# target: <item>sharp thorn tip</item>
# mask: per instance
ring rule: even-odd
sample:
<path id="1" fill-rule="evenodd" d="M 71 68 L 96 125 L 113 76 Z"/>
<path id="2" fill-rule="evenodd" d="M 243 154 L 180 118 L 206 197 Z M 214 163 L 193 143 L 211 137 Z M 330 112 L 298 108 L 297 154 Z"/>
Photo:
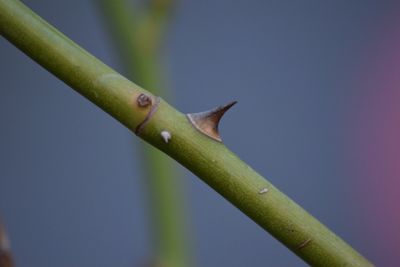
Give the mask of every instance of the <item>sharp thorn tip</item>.
<path id="1" fill-rule="evenodd" d="M 237 103 L 237 101 L 232 101 L 225 105 L 223 105 L 205 112 L 186 114 L 189 120 L 195 128 L 204 134 L 217 141 L 222 142 L 218 129 L 219 123 L 222 117 L 231 107 Z"/>

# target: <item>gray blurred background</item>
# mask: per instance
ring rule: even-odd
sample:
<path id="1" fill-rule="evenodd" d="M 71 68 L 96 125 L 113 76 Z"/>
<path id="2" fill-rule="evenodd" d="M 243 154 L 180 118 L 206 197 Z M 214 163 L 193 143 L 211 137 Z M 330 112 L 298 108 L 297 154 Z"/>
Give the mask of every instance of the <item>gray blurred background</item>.
<path id="1" fill-rule="evenodd" d="M 357 191 L 355 171 L 348 157 L 351 129 L 348 116 L 354 112 L 354 104 L 366 91 L 359 81 L 368 58 L 374 52 L 385 29 L 400 12 L 399 1 L 210 1 L 179 1 L 170 30 L 166 54 L 171 77 L 170 82 L 175 106 L 183 112 L 197 112 L 234 100 L 240 101 L 224 119 L 220 127 L 225 144 L 250 165 L 379 266 L 400 266 L 399 256 L 380 248 L 379 243 L 364 224 L 369 215 L 362 203 L 353 196 L 370 197 Z M 139 141 L 123 126 L 51 75 L 1 37 L 0 42 L 0 213 L 6 223 L 18 267 L 122 266 L 142 266 L 151 256 L 145 192 L 135 146 Z M 303 262 L 191 173 L 183 170 L 195 258 L 198 266 L 216 267 L 269 266 L 306 266 Z M 121 70 L 117 56 L 96 1 L 72 1 L 26 0 L 26 4 L 77 43 L 114 68 Z"/>

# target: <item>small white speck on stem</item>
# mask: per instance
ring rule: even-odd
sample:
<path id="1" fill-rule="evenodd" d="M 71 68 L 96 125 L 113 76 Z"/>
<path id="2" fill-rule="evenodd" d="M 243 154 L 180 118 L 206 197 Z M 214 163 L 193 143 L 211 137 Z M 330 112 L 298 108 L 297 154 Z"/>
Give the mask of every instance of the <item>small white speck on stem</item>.
<path id="1" fill-rule="evenodd" d="M 257 193 L 261 194 L 264 194 L 268 192 L 268 188 L 264 188 L 262 189 Z"/>
<path id="2" fill-rule="evenodd" d="M 171 138 L 171 135 L 168 131 L 164 130 L 161 132 L 161 136 L 166 144 L 167 143 L 168 143 Z"/>

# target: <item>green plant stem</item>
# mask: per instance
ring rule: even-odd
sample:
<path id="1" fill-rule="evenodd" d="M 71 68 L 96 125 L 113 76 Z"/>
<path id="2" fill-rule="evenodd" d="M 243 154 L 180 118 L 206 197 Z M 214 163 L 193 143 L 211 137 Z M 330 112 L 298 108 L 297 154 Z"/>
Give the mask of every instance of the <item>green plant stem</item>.
<path id="1" fill-rule="evenodd" d="M 100 0 L 99 4 L 110 27 L 125 69 L 129 78 L 134 79 L 142 86 L 149 89 L 152 94 L 166 96 L 165 83 L 161 82 L 162 77 L 161 62 L 161 45 L 167 22 L 168 12 L 171 6 L 172 2 L 168 0 L 152 0 L 149 8 L 141 11 L 139 16 L 137 16 L 138 9 L 130 7 L 126 0 Z M 153 147 L 144 144 L 141 148 L 144 161 L 146 183 L 148 184 L 148 194 L 151 206 L 153 238 L 155 245 L 155 260 L 160 266 L 177 267 L 189 267 L 187 233 L 184 216 L 183 198 L 181 184 L 173 161 L 167 156 Z"/>
<path id="2" fill-rule="evenodd" d="M 191 171 L 300 257 L 312 266 L 372 266 L 372 264 L 341 239 L 237 157 L 222 144 L 209 138 L 198 131 L 189 123 L 186 116 L 161 100 L 156 111 L 140 133 L 140 137 L 176 160 Z M 148 92 L 123 77 L 81 48 L 43 20 L 18 0 L 0 0 L 0 31 L 3 36 L 34 60 L 133 131 L 141 124 L 152 107 L 141 107 L 136 100 L 141 93 L 154 97 Z M 170 131 L 172 138 L 169 143 L 165 143 L 159 133 L 164 130 Z M 259 194 L 265 188 L 269 189 L 267 193 Z"/>

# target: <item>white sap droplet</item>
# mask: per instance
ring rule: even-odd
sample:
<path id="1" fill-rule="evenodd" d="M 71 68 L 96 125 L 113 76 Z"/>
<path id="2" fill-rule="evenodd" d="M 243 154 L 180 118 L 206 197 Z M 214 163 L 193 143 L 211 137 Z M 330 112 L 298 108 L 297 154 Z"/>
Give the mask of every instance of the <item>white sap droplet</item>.
<path id="1" fill-rule="evenodd" d="M 264 188 L 260 190 L 259 193 L 260 194 L 264 194 L 268 192 L 268 188 Z"/>
<path id="2" fill-rule="evenodd" d="M 161 136 L 166 144 L 167 143 L 168 143 L 171 138 L 171 135 L 168 131 L 164 130 L 161 132 Z"/>

